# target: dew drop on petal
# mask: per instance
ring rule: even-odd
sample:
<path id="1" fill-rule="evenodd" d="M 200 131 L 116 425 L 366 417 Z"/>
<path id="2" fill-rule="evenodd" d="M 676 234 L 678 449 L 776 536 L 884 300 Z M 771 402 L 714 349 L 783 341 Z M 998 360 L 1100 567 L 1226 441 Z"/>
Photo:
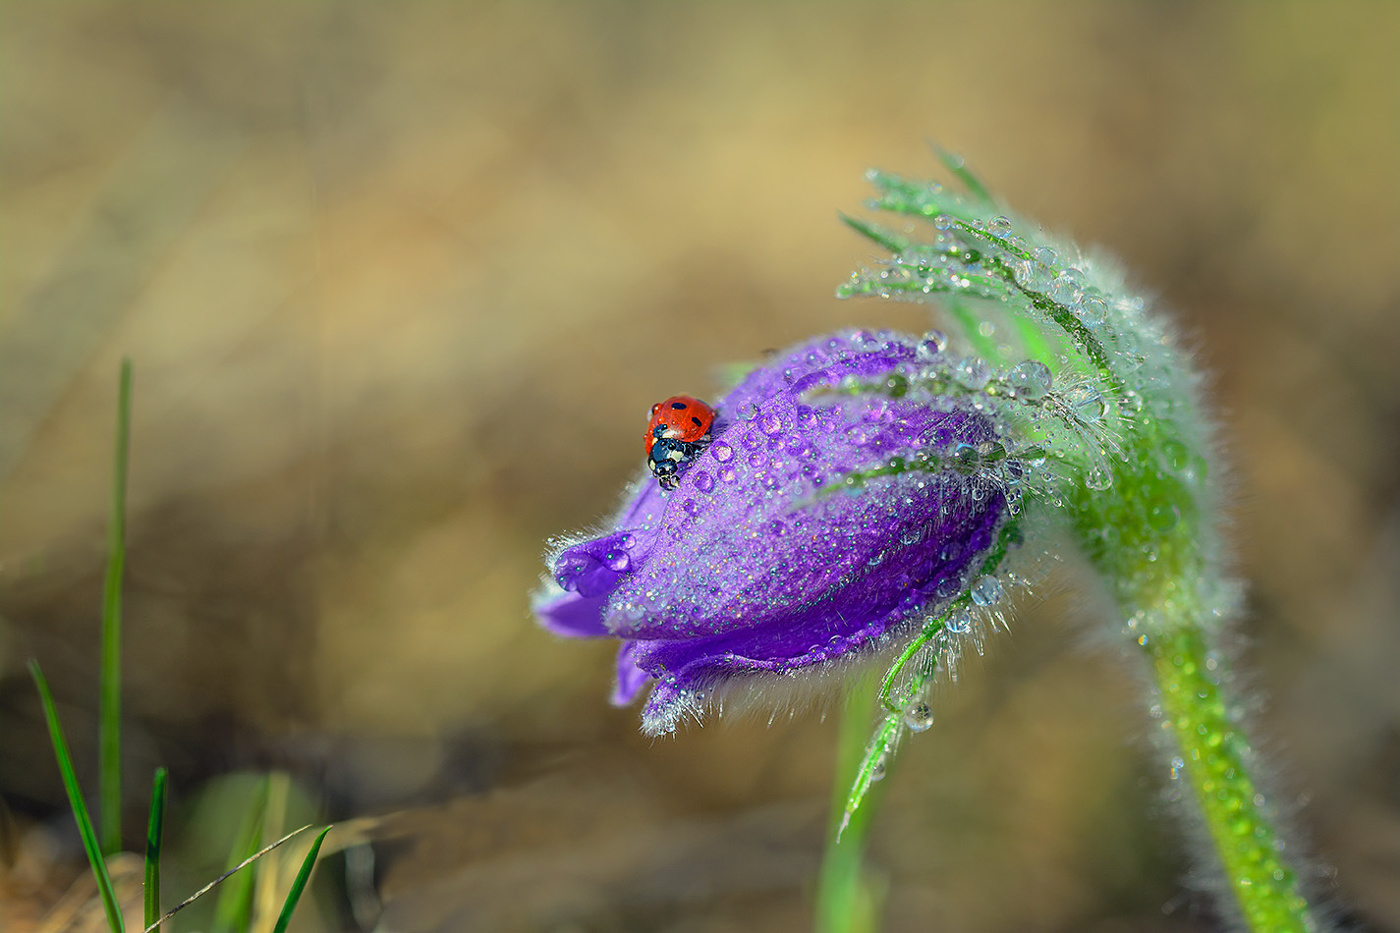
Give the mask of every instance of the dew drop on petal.
<path id="1" fill-rule="evenodd" d="M 985 575 L 977 580 L 971 588 L 970 593 L 973 602 L 979 606 L 988 606 L 993 604 L 1001 598 L 1003 590 L 1000 580 L 992 575 Z"/>
<path id="2" fill-rule="evenodd" d="M 1044 363 L 1036 360 L 1025 360 L 1012 369 L 1006 377 L 1007 384 L 1014 390 L 1017 397 L 1032 400 L 1041 398 L 1049 392 L 1053 381 L 1052 373 Z"/>
<path id="3" fill-rule="evenodd" d="M 727 443 L 722 441 L 716 443 L 710 448 L 716 460 L 722 463 L 728 462 L 733 456 L 733 448 Z"/>
<path id="4" fill-rule="evenodd" d="M 725 483 L 734 483 L 737 478 L 736 471 L 730 466 L 724 466 L 719 472 L 719 479 Z"/>
<path id="5" fill-rule="evenodd" d="M 610 550 L 604 555 L 603 562 L 607 568 L 615 572 L 624 572 L 628 570 L 631 564 L 631 556 L 624 550 L 619 548 Z"/>
<path id="6" fill-rule="evenodd" d="M 931 361 L 937 358 L 947 349 L 947 337 L 943 332 L 934 330 L 924 333 L 916 348 L 916 356 L 923 361 Z"/>
<path id="7" fill-rule="evenodd" d="M 714 479 L 708 472 L 702 471 L 698 471 L 694 477 L 694 483 L 695 487 L 699 492 L 708 494 L 714 489 Z"/>
<path id="8" fill-rule="evenodd" d="M 683 510 L 688 514 L 693 516 L 699 514 L 701 507 L 699 503 L 694 498 L 687 498 L 682 505 Z"/>
<path id="9" fill-rule="evenodd" d="M 903 714 L 903 720 L 906 726 L 913 732 L 920 733 L 926 731 L 934 724 L 934 713 L 926 702 L 916 702 L 907 707 Z"/>
<path id="10" fill-rule="evenodd" d="M 768 435 L 775 435 L 781 432 L 782 428 L 782 422 L 779 416 L 775 413 L 770 412 L 762 416 L 760 426 L 763 432 Z"/>

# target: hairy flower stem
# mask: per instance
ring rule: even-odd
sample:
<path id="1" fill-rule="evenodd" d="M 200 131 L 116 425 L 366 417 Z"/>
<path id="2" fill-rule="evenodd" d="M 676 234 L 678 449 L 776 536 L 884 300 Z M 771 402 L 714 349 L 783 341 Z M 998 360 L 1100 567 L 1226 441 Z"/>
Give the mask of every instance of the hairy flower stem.
<path id="1" fill-rule="evenodd" d="M 1126 630 L 1144 652 L 1153 677 L 1152 713 L 1168 737 L 1172 778 L 1185 781 L 1184 800 L 1203 820 L 1214 856 L 1241 917 L 1250 931 L 1312 931 L 1319 928 L 1294 872 L 1280 857 L 1284 847 L 1274 824 L 1275 811 L 1250 773 L 1258 764 L 1239 721 L 1240 707 L 1229 695 L 1231 680 L 1217 639 L 1233 610 L 1230 585 L 1216 576 L 1209 556 L 1216 531 L 1205 518 L 1213 493 L 1206 484 L 1205 457 L 1191 454 L 1166 425 L 1144 428 L 1131 443 L 1128 455 L 1117 465 L 1111 490 L 1075 494 L 1068 503 L 1081 546 L 1107 580 L 1127 621 Z M 1155 450 L 1180 450 L 1177 469 L 1162 470 Z"/>

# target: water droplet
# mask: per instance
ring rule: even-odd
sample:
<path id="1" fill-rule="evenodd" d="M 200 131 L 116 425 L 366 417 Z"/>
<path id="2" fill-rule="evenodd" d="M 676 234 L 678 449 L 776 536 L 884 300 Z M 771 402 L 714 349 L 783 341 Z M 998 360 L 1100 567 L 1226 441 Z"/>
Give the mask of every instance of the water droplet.
<path id="1" fill-rule="evenodd" d="M 701 510 L 700 504 L 694 498 L 687 498 L 682 505 L 683 510 L 688 514 L 693 516 L 699 514 Z"/>
<path id="2" fill-rule="evenodd" d="M 635 546 L 636 540 L 635 536 L 630 533 L 624 533 L 619 540 L 619 543 L 622 548 L 631 550 Z"/>
<path id="3" fill-rule="evenodd" d="M 1094 466 L 1085 475 L 1084 484 L 1089 490 L 1102 491 L 1111 488 L 1113 484 L 1113 479 L 1111 471 L 1101 466 Z"/>
<path id="4" fill-rule="evenodd" d="M 729 483 L 735 483 L 737 476 L 736 472 L 731 466 L 724 466 L 719 472 L 719 477 L 722 482 Z"/>
<path id="5" fill-rule="evenodd" d="M 1160 532 L 1166 532 L 1172 530 L 1180 521 L 1180 510 L 1174 505 L 1158 505 L 1151 509 L 1148 516 L 1148 522 L 1154 529 Z"/>
<path id="6" fill-rule="evenodd" d="M 779 520 L 774 520 L 768 524 L 768 534 L 773 537 L 783 537 L 787 535 L 788 531 L 788 526 Z"/>
<path id="7" fill-rule="evenodd" d="M 1099 392 L 1089 386 L 1081 386 L 1069 394 L 1067 400 L 1074 415 L 1079 420 L 1087 424 L 1095 423 L 1101 420 L 1107 415 L 1109 408 L 1109 403 Z"/>
<path id="8" fill-rule="evenodd" d="M 732 459 L 734 452 L 732 447 L 726 442 L 721 441 L 716 443 L 711 447 L 711 451 L 716 459 L 721 463 L 725 463 Z"/>
<path id="9" fill-rule="evenodd" d="M 928 704 L 923 702 L 916 702 L 905 709 L 903 716 L 904 724 L 913 732 L 920 733 L 926 731 L 934 724 L 934 714 Z"/>
<path id="10" fill-rule="evenodd" d="M 1038 261 L 1047 265 L 1052 265 L 1057 261 L 1058 257 L 1056 250 L 1050 247 L 1041 246 L 1032 251 L 1032 256 Z"/>
<path id="11" fill-rule="evenodd" d="M 1059 275 L 1049 286 L 1047 293 L 1050 299 L 1063 306 L 1071 306 L 1077 304 L 1081 296 L 1081 292 L 1077 281 L 1068 270 Z"/>
<path id="12" fill-rule="evenodd" d="M 902 532 L 900 536 L 900 541 L 902 545 L 911 546 L 918 544 L 923 538 L 923 528 L 916 527 Z"/>
<path id="13" fill-rule="evenodd" d="M 1185 469 L 1190 464 L 1190 452 L 1186 445 L 1178 441 L 1166 441 L 1161 448 L 1162 454 L 1171 468 L 1179 471 Z"/>
<path id="14" fill-rule="evenodd" d="M 970 593 L 973 602 L 979 606 L 989 606 L 1001 599 L 1003 591 L 1001 582 L 994 575 L 986 575 L 977 580 L 971 588 Z"/>
<path id="15" fill-rule="evenodd" d="M 708 494 L 714 489 L 714 479 L 708 472 L 702 471 L 698 471 L 694 477 L 694 486 L 699 492 Z"/>
<path id="16" fill-rule="evenodd" d="M 1077 316 L 1086 326 L 1095 327 L 1103 325 L 1107 319 L 1108 309 L 1107 303 L 1103 298 L 1096 295 L 1085 295 L 1075 312 Z"/>
<path id="17" fill-rule="evenodd" d="M 900 398 L 907 394 L 909 386 L 909 381 L 907 377 L 899 373 L 894 373 L 887 378 L 885 385 L 887 393 L 893 398 Z"/>
<path id="18" fill-rule="evenodd" d="M 960 384 L 969 389 L 979 390 L 985 387 L 991 378 L 991 369 L 987 362 L 979 357 L 968 357 L 959 360 L 954 371 L 954 377 Z"/>
<path id="19" fill-rule="evenodd" d="M 788 437 L 785 445 L 785 449 L 790 455 L 798 457 L 805 457 L 811 454 L 812 450 L 811 445 L 803 435 L 793 434 Z"/>
<path id="20" fill-rule="evenodd" d="M 954 226 L 954 219 L 950 216 L 946 214 L 939 214 L 934 217 L 933 223 L 936 229 L 942 231 L 946 231 L 950 229 Z"/>
<path id="21" fill-rule="evenodd" d="M 1032 400 L 1041 398 L 1049 392 L 1053 379 L 1052 373 L 1046 365 L 1036 360 L 1025 360 L 1012 369 L 1007 375 L 1006 382 L 1014 390 L 1017 397 Z"/>
<path id="22" fill-rule="evenodd" d="M 955 467 L 965 471 L 975 469 L 980 463 L 981 457 L 976 447 L 970 444 L 959 443 L 952 452 L 952 459 Z"/>
<path id="23" fill-rule="evenodd" d="M 776 413 L 770 412 L 762 416 L 760 426 L 764 433 L 771 436 L 780 433 L 782 429 L 782 422 L 780 417 Z"/>
<path id="24" fill-rule="evenodd" d="M 1018 284 L 1027 289 L 1038 290 L 1043 287 L 1047 279 L 1047 271 L 1044 266 L 1033 260 L 1019 260 L 1014 263 L 1012 268 L 1013 274 Z"/>
<path id="25" fill-rule="evenodd" d="M 755 451 L 750 453 L 747 459 L 750 466 L 759 467 L 763 465 L 767 459 L 764 453 L 759 451 Z"/>
<path id="26" fill-rule="evenodd" d="M 1045 463 L 1048 455 L 1046 450 L 1038 445 L 1032 445 L 1023 449 L 1020 453 L 1020 458 L 1023 462 L 1032 467 L 1039 467 Z"/>
<path id="27" fill-rule="evenodd" d="M 737 412 L 738 420 L 751 421 L 758 415 L 758 408 L 757 404 L 751 401 L 746 401 L 740 405 Z"/>
<path id="28" fill-rule="evenodd" d="M 983 320 L 978 326 L 978 331 L 979 335 L 985 338 L 991 338 L 995 333 L 996 328 L 994 322 Z"/>
<path id="29" fill-rule="evenodd" d="M 966 608 L 959 608 L 950 614 L 945 625 L 946 629 L 953 634 L 966 634 L 972 630 L 972 615 Z"/>
<path id="30" fill-rule="evenodd" d="M 609 550 L 604 556 L 603 562 L 608 569 L 617 572 L 624 572 L 629 569 L 631 561 L 630 555 L 625 550 L 619 549 Z"/>
<path id="31" fill-rule="evenodd" d="M 999 237 L 1006 237 L 1012 232 L 1012 223 L 1009 218 L 1002 216 L 995 216 L 987 222 L 987 231 L 993 235 Z"/>
<path id="32" fill-rule="evenodd" d="M 941 355 L 947 348 L 947 337 L 943 332 L 935 330 L 924 333 L 916 349 L 916 354 L 919 359 L 925 361 L 932 361 Z"/>

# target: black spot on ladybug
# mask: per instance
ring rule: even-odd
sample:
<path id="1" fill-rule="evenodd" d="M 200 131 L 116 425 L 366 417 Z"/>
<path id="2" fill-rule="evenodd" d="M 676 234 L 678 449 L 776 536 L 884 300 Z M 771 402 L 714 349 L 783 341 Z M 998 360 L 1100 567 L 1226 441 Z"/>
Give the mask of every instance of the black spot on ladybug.
<path id="1" fill-rule="evenodd" d="M 687 403 L 679 402 L 672 402 L 670 407 L 674 410 L 682 410 L 688 407 Z"/>
<path id="2" fill-rule="evenodd" d="M 704 424 L 700 418 L 692 416 L 690 420 L 698 427 L 702 426 Z"/>

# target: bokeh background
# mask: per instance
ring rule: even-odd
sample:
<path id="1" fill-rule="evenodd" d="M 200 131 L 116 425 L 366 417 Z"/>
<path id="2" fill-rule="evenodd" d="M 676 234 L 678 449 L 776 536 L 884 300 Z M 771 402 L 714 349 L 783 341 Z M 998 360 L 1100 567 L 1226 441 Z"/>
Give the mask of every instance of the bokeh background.
<path id="1" fill-rule="evenodd" d="M 716 367 L 848 323 L 926 329 L 918 308 L 835 301 L 832 287 L 872 254 L 836 217 L 861 208 L 867 166 L 934 175 L 930 141 L 958 151 L 1016 209 L 1082 241 L 1109 246 L 1175 314 L 1213 379 L 1234 470 L 1234 544 L 1252 603 L 1240 644 L 1265 696 L 1257 721 L 1329 895 L 1349 922 L 1400 931 L 1400 7 L 1381 3 L 651 4 L 619 3 L 4 4 L 0 11 L 0 788 L 4 829 L 0 926 L 32 930 L 83 867 L 24 660 L 39 657 L 54 685 L 85 782 L 93 787 L 98 618 L 118 360 L 129 354 L 136 368 L 126 609 L 127 839 L 137 848 L 151 768 L 171 767 L 172 898 L 212 873 L 253 772 L 289 774 L 289 811 L 364 819 L 360 843 L 326 863 L 302 930 L 797 930 L 808 926 L 835 743 L 834 715 L 720 723 L 656 743 L 638 736 L 636 711 L 608 708 L 611 646 L 556 641 L 533 626 L 526 607 L 546 537 L 602 518 L 640 462 L 639 421 L 657 397 L 711 391 Z M 1131 665 L 1091 646 L 1096 622 L 1067 567 L 940 707 L 935 728 L 909 744 L 892 776 L 870 854 L 890 931 L 1208 930 L 1216 927 L 1157 781 Z"/>

